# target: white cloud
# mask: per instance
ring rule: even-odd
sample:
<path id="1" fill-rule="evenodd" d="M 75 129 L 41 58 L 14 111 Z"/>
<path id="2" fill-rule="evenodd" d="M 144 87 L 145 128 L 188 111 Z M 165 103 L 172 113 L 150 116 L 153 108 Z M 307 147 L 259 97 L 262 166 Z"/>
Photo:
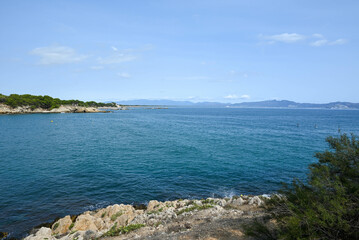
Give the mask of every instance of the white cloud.
<path id="1" fill-rule="evenodd" d="M 322 40 L 318 40 L 311 43 L 309 44 L 312 46 L 318 47 L 321 46 L 328 44 L 328 40 L 324 39 L 320 39 Z"/>
<path id="2" fill-rule="evenodd" d="M 230 94 L 226 96 L 223 97 L 226 99 L 238 99 L 239 97 L 235 94 Z"/>
<path id="3" fill-rule="evenodd" d="M 341 45 L 346 43 L 348 41 L 344 39 L 338 39 L 334 41 L 333 41 L 327 44 L 330 45 Z"/>
<path id="4" fill-rule="evenodd" d="M 338 39 L 334 41 L 330 41 L 326 39 L 323 35 L 320 35 L 320 37 L 321 39 L 310 43 L 311 46 L 317 47 L 329 45 L 341 45 L 346 43 L 347 41 L 344 39 Z"/>
<path id="5" fill-rule="evenodd" d="M 114 50 L 112 51 L 118 51 L 118 49 L 116 47 L 112 46 L 110 47 Z"/>
<path id="6" fill-rule="evenodd" d="M 315 47 L 316 47 L 332 45 L 340 45 L 344 44 L 348 41 L 347 40 L 341 38 L 334 41 L 330 41 L 324 37 L 324 35 L 317 33 L 315 33 L 311 35 L 306 36 L 301 34 L 293 33 L 282 33 L 282 34 L 263 36 L 265 35 L 260 35 L 260 38 L 265 39 L 269 44 L 273 44 L 277 42 L 290 43 L 294 43 L 308 39 L 313 41 L 308 44 Z"/>
<path id="7" fill-rule="evenodd" d="M 263 36 L 261 37 L 265 39 L 270 41 L 268 42 L 271 43 L 280 42 L 287 43 L 292 43 L 300 41 L 305 39 L 306 37 L 303 35 L 295 33 L 283 33 L 281 34 L 267 36 Z"/>
<path id="8" fill-rule="evenodd" d="M 116 54 L 114 54 L 108 57 L 102 58 L 104 57 L 99 57 L 98 60 L 99 63 L 102 64 L 117 64 L 127 62 L 134 61 L 137 57 L 133 55 L 125 53 L 116 52 Z"/>
<path id="9" fill-rule="evenodd" d="M 83 60 L 88 57 L 85 55 L 81 55 L 76 53 L 75 50 L 69 47 L 63 46 L 51 46 L 49 47 L 41 47 L 33 49 L 30 53 L 30 54 L 39 56 L 41 58 L 40 59 L 39 63 L 45 65 L 58 64 L 62 64 L 79 62 Z"/>
<path id="10" fill-rule="evenodd" d="M 117 73 L 118 76 L 122 78 L 131 78 L 131 75 L 130 74 L 125 72 L 120 72 L 122 73 Z"/>
<path id="11" fill-rule="evenodd" d="M 223 97 L 226 99 L 233 99 L 231 100 L 236 99 L 249 99 L 250 97 L 250 96 L 246 94 L 239 96 L 235 94 L 230 94 L 226 96 Z"/>

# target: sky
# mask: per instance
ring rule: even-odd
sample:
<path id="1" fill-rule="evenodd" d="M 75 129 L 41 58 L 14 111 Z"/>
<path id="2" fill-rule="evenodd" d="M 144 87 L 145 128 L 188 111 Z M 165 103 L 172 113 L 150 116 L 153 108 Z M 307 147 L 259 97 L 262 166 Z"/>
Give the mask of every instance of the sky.
<path id="1" fill-rule="evenodd" d="M 275 99 L 319 103 L 338 101 L 359 102 L 359 1 L 335 0 L 298 1 L 213 0 L 162 0 L 85 1 L 61 0 L 1 0 L 0 5 L 0 93 L 7 95 L 12 93 L 21 94 L 47 95 L 64 99 L 73 99 L 103 101 L 141 99 L 164 99 L 194 101 L 243 102 Z"/>

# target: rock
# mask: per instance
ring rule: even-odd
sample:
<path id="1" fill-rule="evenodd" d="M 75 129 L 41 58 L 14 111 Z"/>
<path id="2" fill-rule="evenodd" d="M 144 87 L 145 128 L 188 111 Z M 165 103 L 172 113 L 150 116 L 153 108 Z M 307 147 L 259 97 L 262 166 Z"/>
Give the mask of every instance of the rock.
<path id="1" fill-rule="evenodd" d="M 78 218 L 77 218 L 73 228 L 71 229 L 74 231 L 82 231 L 91 230 L 96 231 L 102 228 L 101 219 L 95 217 L 88 214 L 85 214 L 78 216 Z"/>
<path id="2" fill-rule="evenodd" d="M 131 222 L 135 217 L 135 215 L 133 211 L 128 211 L 127 213 L 123 214 L 116 219 L 117 224 L 118 222 L 117 226 L 125 226 Z"/>
<path id="3" fill-rule="evenodd" d="M 236 199 L 232 198 L 231 203 L 232 205 L 239 206 L 243 205 L 245 202 L 242 198 L 243 197 L 240 197 Z"/>
<path id="4" fill-rule="evenodd" d="M 226 204 L 227 206 L 227 204 L 226 200 L 222 199 L 219 199 L 217 202 L 218 205 L 222 207 L 224 207 Z"/>
<path id="5" fill-rule="evenodd" d="M 250 200 L 248 204 L 250 205 L 254 205 L 259 206 L 263 205 L 263 201 L 257 196 L 256 196 L 251 199 Z"/>
<path id="6" fill-rule="evenodd" d="M 147 211 L 151 212 L 149 211 L 154 211 L 157 206 L 159 206 L 160 203 L 156 200 L 152 200 L 148 203 L 147 210 Z"/>
<path id="7" fill-rule="evenodd" d="M 97 235 L 95 234 L 97 233 L 91 230 L 89 230 L 85 232 L 83 236 L 83 239 L 86 240 L 95 239 Z"/>
<path id="8" fill-rule="evenodd" d="M 42 240 L 46 239 L 50 240 L 54 240 L 57 239 L 52 236 L 52 230 L 50 228 L 42 227 L 34 234 L 30 235 L 23 240 Z"/>
<path id="9" fill-rule="evenodd" d="M 68 215 L 63 218 L 60 219 L 52 225 L 52 233 L 57 234 L 63 234 L 69 231 L 69 228 L 72 223 L 71 217 Z"/>

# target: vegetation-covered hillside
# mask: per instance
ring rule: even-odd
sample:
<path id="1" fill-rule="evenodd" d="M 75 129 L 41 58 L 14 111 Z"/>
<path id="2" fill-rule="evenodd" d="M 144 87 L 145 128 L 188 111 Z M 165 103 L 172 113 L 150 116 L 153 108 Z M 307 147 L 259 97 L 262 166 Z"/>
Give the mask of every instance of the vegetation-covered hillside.
<path id="1" fill-rule="evenodd" d="M 68 105 L 86 107 L 116 107 L 116 103 L 100 103 L 92 101 L 86 102 L 78 100 L 62 100 L 58 98 L 53 98 L 47 95 L 43 96 L 37 96 L 28 94 L 20 95 L 16 94 L 12 94 L 8 96 L 0 94 L 0 103 L 7 105 L 13 108 L 24 106 L 30 106 L 32 110 L 38 108 L 49 109 L 49 110 L 60 107 L 62 105 Z"/>

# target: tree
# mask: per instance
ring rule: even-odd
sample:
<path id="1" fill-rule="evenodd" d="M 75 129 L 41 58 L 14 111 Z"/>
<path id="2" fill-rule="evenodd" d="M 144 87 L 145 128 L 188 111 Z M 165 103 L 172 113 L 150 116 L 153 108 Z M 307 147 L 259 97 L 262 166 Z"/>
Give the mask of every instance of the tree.
<path id="1" fill-rule="evenodd" d="M 273 238 L 282 239 L 359 239 L 359 142 L 354 135 L 349 136 L 344 134 L 338 137 L 329 137 L 325 140 L 328 142 L 330 149 L 320 153 L 314 154 L 319 161 L 309 166 L 309 171 L 308 178 L 306 183 L 295 179 L 292 184 L 286 186 L 280 191 L 281 195 L 275 197 L 268 201 L 266 208 L 271 217 L 270 218 L 275 220 L 275 224 L 270 225 L 268 219 L 263 223 L 259 224 L 258 222 L 247 228 L 248 234 L 258 236 L 270 233 Z"/>

